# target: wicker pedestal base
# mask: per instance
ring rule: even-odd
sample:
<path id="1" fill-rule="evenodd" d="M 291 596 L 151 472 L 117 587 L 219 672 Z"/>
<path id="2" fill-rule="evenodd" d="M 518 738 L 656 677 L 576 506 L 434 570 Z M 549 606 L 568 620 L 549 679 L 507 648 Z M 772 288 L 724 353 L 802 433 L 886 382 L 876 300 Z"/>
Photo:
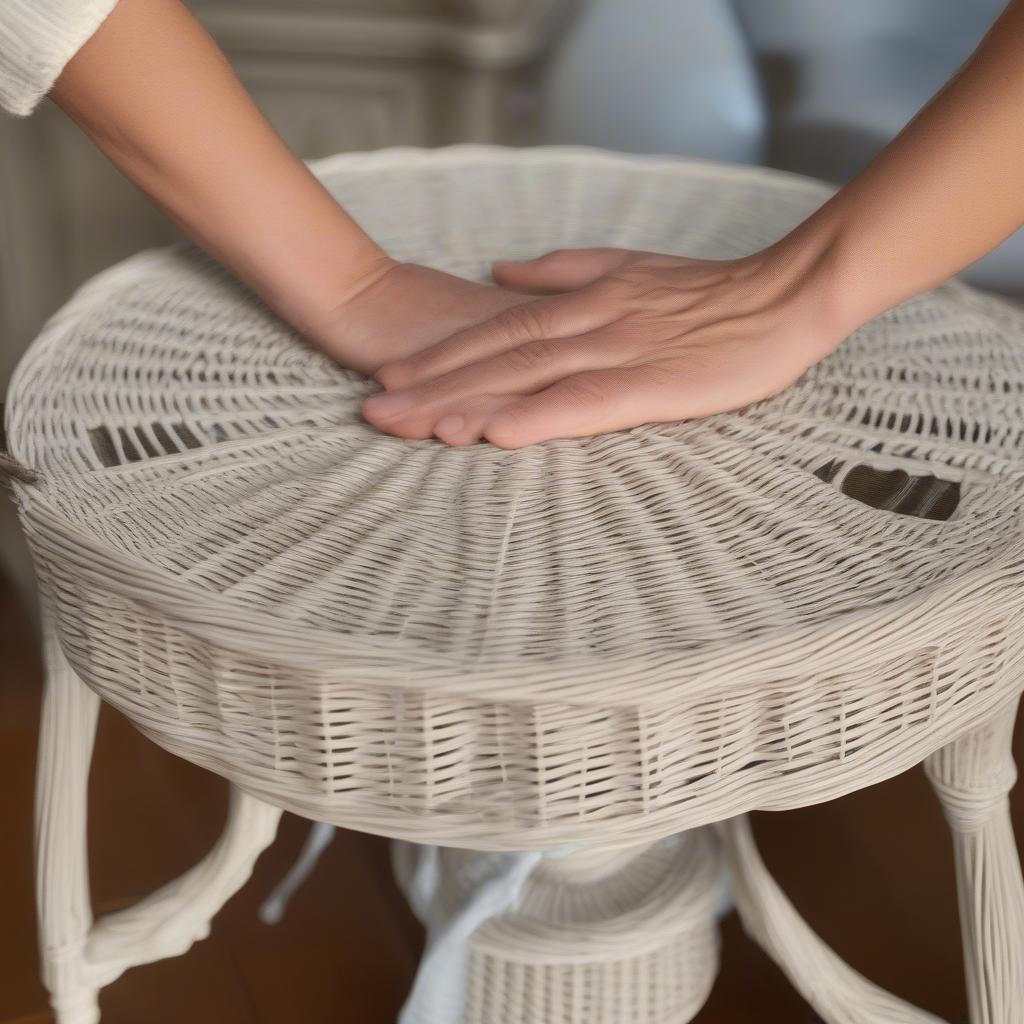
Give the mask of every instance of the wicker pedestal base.
<path id="1" fill-rule="evenodd" d="M 719 946 L 716 921 L 724 886 L 717 841 L 708 829 L 699 829 L 637 848 L 622 850 L 583 850 L 544 858 L 526 879 L 514 908 L 483 923 L 470 938 L 463 1021 L 496 1024 L 682 1024 L 692 1019 L 707 998 L 717 971 Z M 471 901 L 475 888 L 500 871 L 505 855 L 446 849 L 440 851 L 435 912 L 444 921 Z M 419 847 L 398 841 L 393 844 L 396 873 L 408 895 Z"/>

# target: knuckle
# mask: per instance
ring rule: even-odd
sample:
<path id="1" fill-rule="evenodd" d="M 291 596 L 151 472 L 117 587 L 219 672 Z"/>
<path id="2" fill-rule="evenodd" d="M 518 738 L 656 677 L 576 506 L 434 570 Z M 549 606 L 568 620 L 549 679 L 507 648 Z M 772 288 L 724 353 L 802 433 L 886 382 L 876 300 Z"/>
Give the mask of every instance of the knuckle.
<path id="1" fill-rule="evenodd" d="M 448 399 L 458 392 L 460 380 L 456 372 L 439 376 L 419 383 L 411 392 L 416 397 L 418 405 L 425 406 L 433 406 Z"/>
<path id="2" fill-rule="evenodd" d="M 537 341 L 508 351 L 504 357 L 508 369 L 515 373 L 529 373 L 541 369 L 546 366 L 552 361 L 554 354 L 553 346 L 549 342 L 543 341 Z"/>
<path id="3" fill-rule="evenodd" d="M 649 284 L 656 271 L 649 262 L 634 255 L 627 258 L 617 266 L 606 274 L 606 279 L 621 288 L 629 288 L 634 289 L 639 285 Z"/>
<path id="4" fill-rule="evenodd" d="M 546 333 L 549 318 L 541 312 L 539 307 L 530 303 L 525 303 L 509 308 L 502 316 L 502 328 L 514 337 L 538 337 Z"/>
<path id="5" fill-rule="evenodd" d="M 623 275 L 621 271 L 616 271 L 604 275 L 590 285 L 591 294 L 596 301 L 613 308 L 618 308 L 635 294 L 635 283 L 627 276 Z"/>

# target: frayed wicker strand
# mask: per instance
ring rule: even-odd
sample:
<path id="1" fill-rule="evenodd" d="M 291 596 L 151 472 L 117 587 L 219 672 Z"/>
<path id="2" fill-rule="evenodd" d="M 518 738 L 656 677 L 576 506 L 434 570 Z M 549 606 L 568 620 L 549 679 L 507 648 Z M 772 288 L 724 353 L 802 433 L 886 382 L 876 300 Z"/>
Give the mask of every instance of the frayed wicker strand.
<path id="1" fill-rule="evenodd" d="M 10 457 L 8 453 L 0 450 L 0 480 L 14 480 L 26 484 L 35 484 L 38 480 L 38 474 L 33 470 L 21 464 Z"/>

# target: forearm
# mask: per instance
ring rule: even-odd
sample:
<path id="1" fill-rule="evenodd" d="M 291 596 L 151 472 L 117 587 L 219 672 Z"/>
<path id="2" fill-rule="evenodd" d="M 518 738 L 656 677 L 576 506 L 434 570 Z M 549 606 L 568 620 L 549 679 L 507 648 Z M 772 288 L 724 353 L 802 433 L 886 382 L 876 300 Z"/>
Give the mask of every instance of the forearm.
<path id="1" fill-rule="evenodd" d="M 886 309 L 949 278 L 998 245 L 1024 223 L 1024 1 L 1010 3 L 969 60 L 897 136 L 865 168 L 777 247 L 804 261 L 809 253 L 824 269 L 840 323 L 850 330 Z"/>
<path id="2" fill-rule="evenodd" d="M 282 141 L 259 112 L 214 41 L 178 0 L 120 0 L 114 11 L 66 67 L 49 95 L 71 116 L 128 178 L 146 192 L 187 235 L 219 259 L 300 330 L 351 295 L 387 258 Z"/>

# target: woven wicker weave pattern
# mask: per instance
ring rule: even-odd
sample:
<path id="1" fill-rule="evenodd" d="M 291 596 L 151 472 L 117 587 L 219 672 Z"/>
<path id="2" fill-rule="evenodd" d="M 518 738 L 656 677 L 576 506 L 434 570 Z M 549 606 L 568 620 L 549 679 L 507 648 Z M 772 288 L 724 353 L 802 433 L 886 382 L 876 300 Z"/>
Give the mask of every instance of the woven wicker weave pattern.
<path id="1" fill-rule="evenodd" d="M 1006 700 L 1008 675 L 1019 679 L 1020 637 L 1005 627 L 1024 605 L 1019 521 L 1024 413 L 1024 313 L 954 281 L 872 320 L 782 396 L 737 413 L 506 452 L 482 444 L 466 450 L 381 436 L 357 415 L 370 384 L 315 353 L 200 255 L 183 249 L 145 254 L 94 280 L 48 327 L 15 379 L 8 423 L 16 458 L 41 473 L 41 484 L 17 488 L 27 530 L 54 590 L 67 654 L 82 677 L 167 747 L 216 769 L 263 798 L 337 823 L 488 849 L 596 837 L 610 820 L 622 841 L 655 837 L 757 806 L 778 807 L 822 799 L 914 764 L 962 726 L 966 695 L 977 718 Z M 612 243 L 711 257 L 739 255 L 776 238 L 827 197 L 830 187 L 791 175 L 685 161 L 629 160 L 576 151 L 521 153 L 468 148 L 433 154 L 401 151 L 319 165 L 326 183 L 394 254 L 478 277 L 496 254 L 529 255 L 558 246 Z M 937 474 L 962 486 L 960 505 L 946 522 L 868 507 L 813 473 L 831 461 Z"/>
<path id="2" fill-rule="evenodd" d="M 617 1024 L 626 1021 L 684 1022 L 695 1015 L 706 999 L 718 968 L 717 904 L 721 898 L 721 868 L 717 847 L 705 830 L 695 830 L 618 858 L 598 854 L 586 868 L 575 860 L 560 871 L 560 861 L 546 861 L 531 875 L 516 911 L 487 922 L 472 937 L 465 1020 L 486 1022 L 534 1017 L 549 1024 Z M 464 851 L 444 850 L 446 869 L 441 877 L 455 889 L 465 875 L 479 872 L 487 859 Z"/>
<path id="3" fill-rule="evenodd" d="M 715 821 L 745 925 L 829 1024 L 934 1024 L 934 1018 L 881 991 L 840 961 L 803 922 L 761 864 L 741 812 L 819 802 L 924 762 L 953 830 L 973 1024 L 1019 1024 L 1024 1008 L 1024 896 L 1005 796 L 1015 777 L 1008 744 L 1024 669 L 1024 311 L 953 280 L 870 321 L 784 394 L 740 412 L 513 451 L 406 441 L 376 433 L 357 413 L 370 384 L 314 352 L 203 256 L 180 248 L 143 254 L 93 280 L 49 323 L 13 379 L 6 423 L 13 459 L 30 473 L 11 480 L 45 596 L 49 670 L 41 749 L 37 838 L 44 973 L 61 1024 L 96 1024 L 98 989 L 130 965 L 188 948 L 273 836 L 280 808 L 367 831 L 486 852 L 583 844 L 565 860 L 546 860 L 525 882 L 523 906 L 475 931 L 466 994 L 470 1024 L 632 1019 L 647 1024 L 686 1020 L 702 1001 L 716 964 L 711 902 L 720 861 L 707 831 L 665 837 Z M 465 147 L 440 152 L 396 151 L 318 163 L 323 180 L 394 255 L 480 278 L 494 256 L 530 256 L 555 247 L 613 244 L 714 258 L 745 254 L 782 236 L 834 190 L 796 175 L 693 161 L 625 158 L 581 150 L 512 151 Z M 161 744 L 235 782 L 231 819 L 222 842 L 200 865 L 148 901 L 91 925 L 85 857 L 85 786 L 99 694 Z M 488 857 L 447 850 L 442 885 L 452 900 Z"/>

